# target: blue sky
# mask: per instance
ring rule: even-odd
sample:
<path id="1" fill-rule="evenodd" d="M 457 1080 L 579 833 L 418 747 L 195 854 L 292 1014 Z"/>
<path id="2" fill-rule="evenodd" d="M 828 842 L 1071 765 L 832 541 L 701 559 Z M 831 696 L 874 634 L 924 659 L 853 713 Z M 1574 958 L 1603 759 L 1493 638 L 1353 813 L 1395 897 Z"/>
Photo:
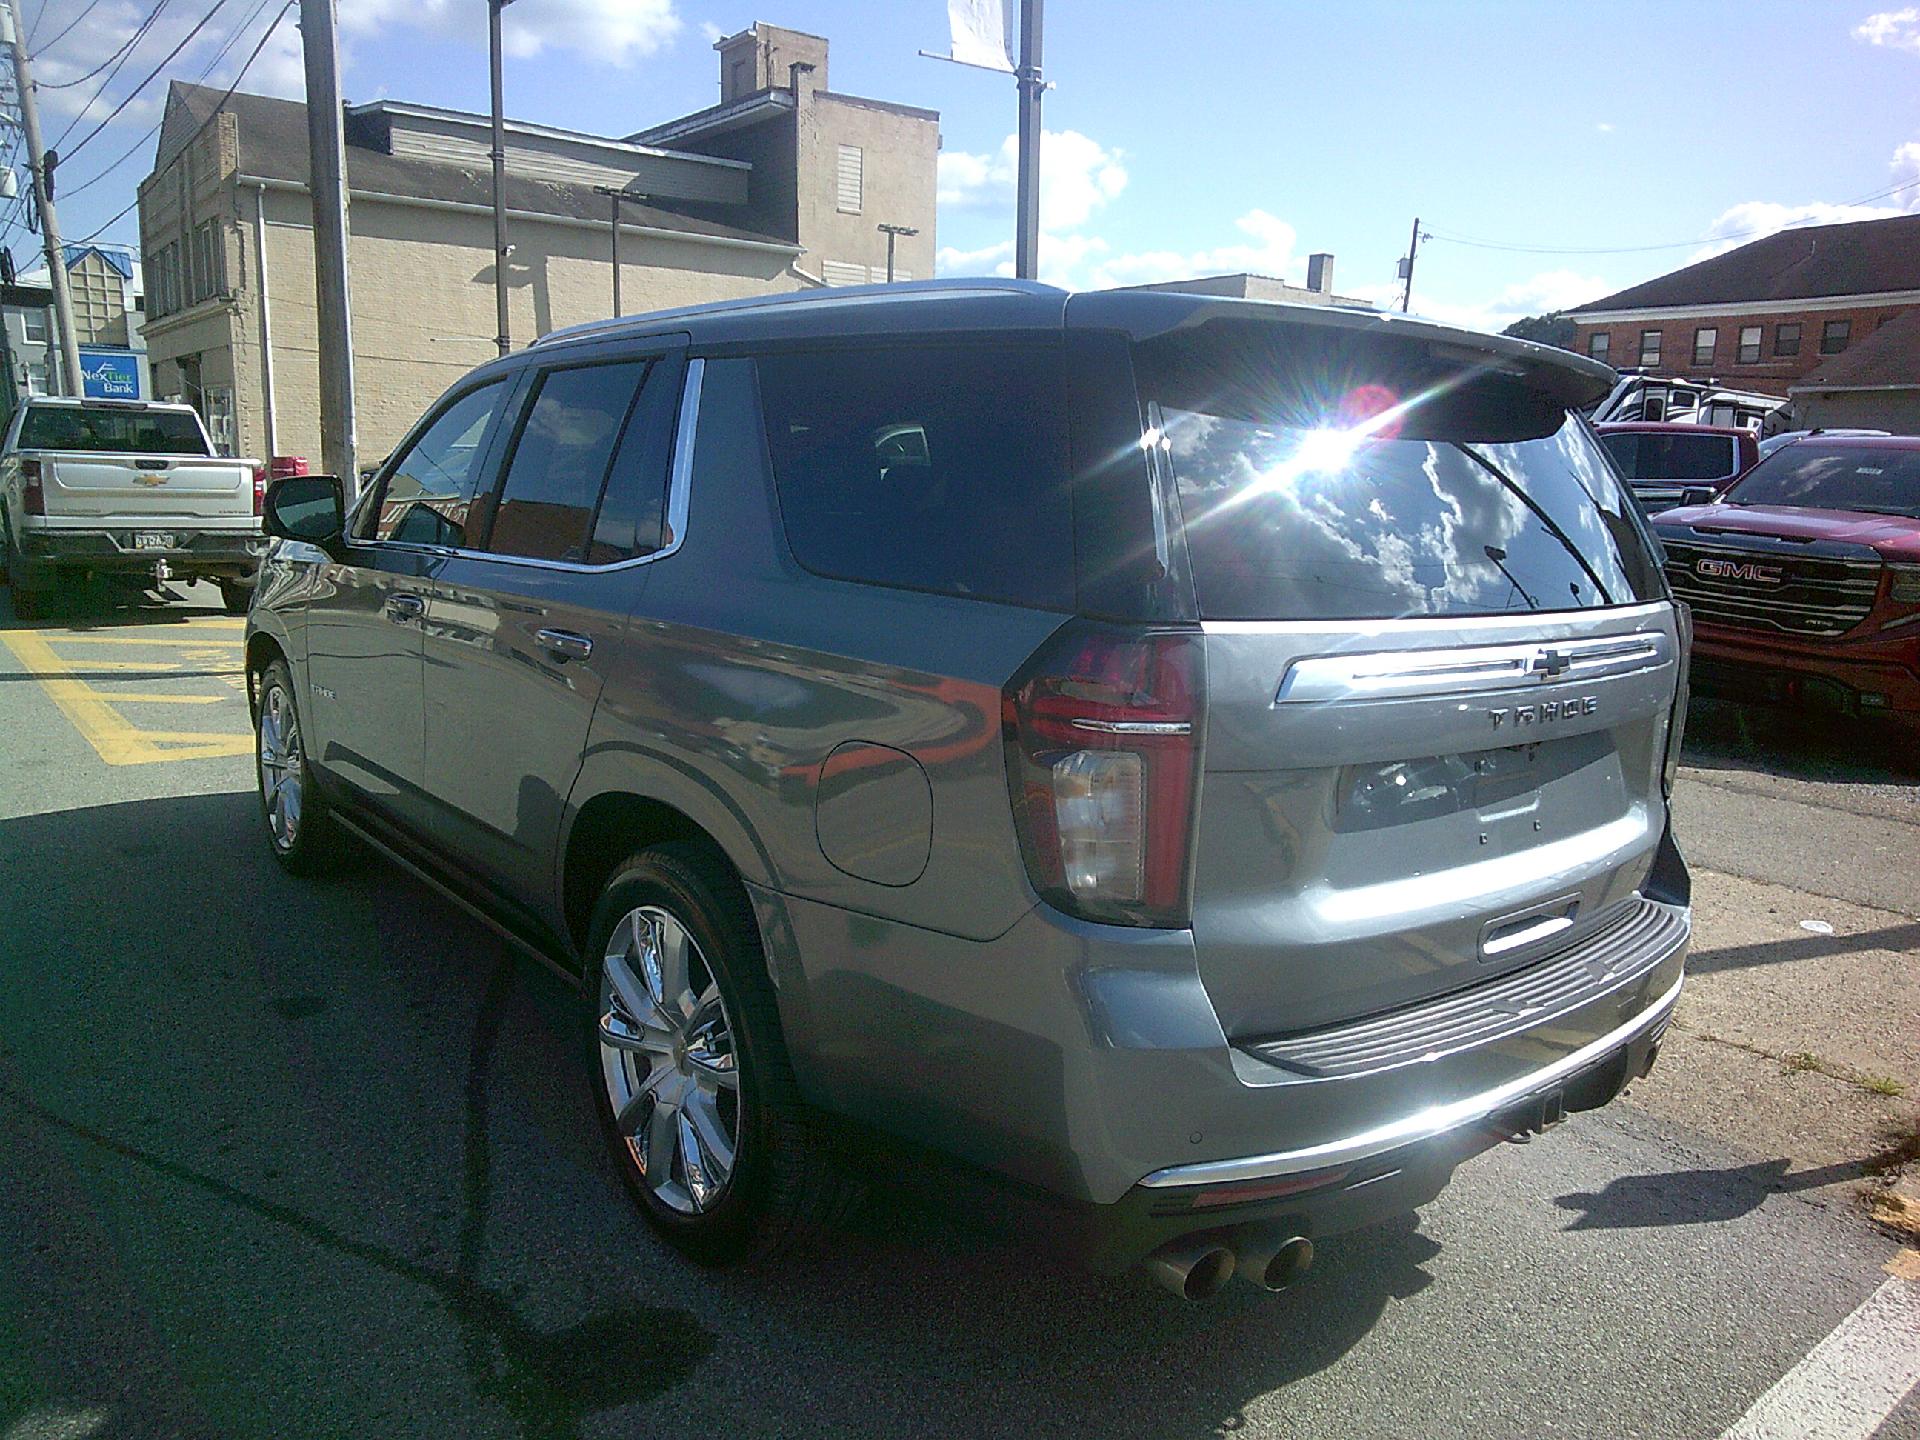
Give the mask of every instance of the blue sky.
<path id="1" fill-rule="evenodd" d="M 1920 178 L 1920 8 L 1879 0 L 1559 0 L 1344 0 L 1311 4 L 1277 0 L 1054 0 L 1048 5 L 1044 272 L 1081 286 L 1241 268 L 1301 278 L 1308 251 L 1334 251 L 1338 290 L 1386 298 L 1415 214 L 1432 233 L 1416 272 L 1415 309 L 1496 328 L 1516 315 L 1590 299 L 1733 243 L 1712 237 L 1920 208 L 1920 183 L 1849 209 L 1847 203 Z M 829 36 L 833 88 L 936 108 L 944 117 L 939 240 L 947 273 L 990 273 L 1007 263 L 1011 232 L 1012 80 L 916 57 L 947 46 L 941 0 L 519 0 L 509 16 L 508 109 L 515 117 L 614 134 L 712 103 L 718 91 L 710 38 L 761 19 Z M 475 110 L 486 107 L 485 6 L 478 0 L 340 0 L 349 98 L 388 96 Z M 167 76 L 228 81 L 281 0 L 267 0 L 222 60 L 213 56 L 261 0 L 230 1 L 61 173 L 64 197 L 153 126 Z M 146 16 L 152 0 L 21 1 L 44 83 L 70 82 L 113 52 Z M 212 0 L 172 0 L 68 141 L 78 140 L 172 49 Z M 84 237 L 129 203 L 153 149 L 149 140 L 121 167 L 60 205 L 68 237 Z M 299 94 L 298 41 L 290 17 L 261 52 L 244 88 Z M 97 80 L 41 95 L 49 140 L 66 130 Z M 107 227 L 104 239 L 133 240 L 132 215 Z M 7 237 L 24 261 L 29 240 L 16 227 Z M 1529 248 L 1494 250 L 1452 236 Z"/>

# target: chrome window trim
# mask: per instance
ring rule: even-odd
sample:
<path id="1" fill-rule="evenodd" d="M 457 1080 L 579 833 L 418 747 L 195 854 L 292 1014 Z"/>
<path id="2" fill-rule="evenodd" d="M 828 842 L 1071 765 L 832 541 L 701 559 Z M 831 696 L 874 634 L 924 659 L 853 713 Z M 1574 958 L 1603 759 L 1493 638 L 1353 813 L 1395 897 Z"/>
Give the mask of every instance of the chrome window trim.
<path id="1" fill-rule="evenodd" d="M 1276 706 L 1398 699 L 1508 690 L 1621 676 L 1671 664 L 1676 648 L 1664 629 L 1598 636 L 1439 647 L 1405 647 L 1302 657 L 1290 662 L 1272 702 Z"/>
<path id="2" fill-rule="evenodd" d="M 697 425 L 705 359 L 693 358 L 687 361 L 669 474 L 666 522 L 671 539 L 666 546 L 639 556 L 599 565 L 508 555 L 491 551 L 380 540 L 353 541 L 356 546 L 450 558 L 482 559 L 499 564 L 572 573 L 603 574 L 626 570 L 667 558 L 677 552 L 685 540 L 694 453 L 694 433 Z"/>
<path id="3" fill-rule="evenodd" d="M 1604 636 L 1672 613 L 1673 601 L 1662 598 L 1621 605 L 1554 610 L 1501 612 L 1483 615 L 1420 615 L 1361 620 L 1306 619 L 1240 620 L 1217 619 L 1200 621 L 1201 632 L 1220 636 L 1317 633 L 1336 632 L 1344 645 L 1380 637 L 1418 636 L 1422 634 L 1512 630 L 1529 631 L 1528 638 L 1535 638 L 1546 626 L 1573 625 L 1581 632 Z"/>

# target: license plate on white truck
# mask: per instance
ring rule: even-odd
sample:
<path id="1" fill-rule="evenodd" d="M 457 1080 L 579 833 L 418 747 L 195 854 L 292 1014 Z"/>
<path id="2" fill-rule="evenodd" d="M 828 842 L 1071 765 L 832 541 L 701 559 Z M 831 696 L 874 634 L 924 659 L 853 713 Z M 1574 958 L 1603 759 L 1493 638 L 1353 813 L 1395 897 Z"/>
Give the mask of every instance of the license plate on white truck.
<path id="1" fill-rule="evenodd" d="M 177 535 L 173 532 L 145 531 L 137 531 L 132 533 L 132 547 L 136 550 L 171 550 L 177 548 Z"/>

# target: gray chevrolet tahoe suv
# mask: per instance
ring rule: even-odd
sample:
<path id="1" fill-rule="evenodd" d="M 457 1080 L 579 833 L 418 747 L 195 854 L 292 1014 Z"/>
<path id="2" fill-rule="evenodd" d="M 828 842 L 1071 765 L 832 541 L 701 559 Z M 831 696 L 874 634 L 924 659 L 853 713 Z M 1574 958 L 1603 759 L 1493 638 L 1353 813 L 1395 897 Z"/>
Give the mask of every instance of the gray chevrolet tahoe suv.
<path id="1" fill-rule="evenodd" d="M 573 328 L 472 372 L 429 411 L 349 511 L 326 477 L 280 481 L 266 503 L 274 536 L 246 637 L 264 816 L 274 855 L 301 872 L 347 831 L 406 863 L 579 981 L 593 1004 L 580 1036 L 613 1154 L 646 1216 L 669 1241 L 708 1263 L 766 1254 L 834 1208 L 849 1135 L 953 1160 L 1104 1270 L 1140 1261 L 1188 1297 L 1242 1274 L 1275 1289 L 1305 1268 L 1314 1241 L 1429 1201 L 1467 1155 L 1606 1102 L 1649 1067 L 1678 995 L 1690 925 L 1688 879 L 1667 823 L 1688 640 L 1636 511 L 1580 414 L 1612 372 L 1561 351 L 1372 313 L 969 280 L 732 302 Z"/>

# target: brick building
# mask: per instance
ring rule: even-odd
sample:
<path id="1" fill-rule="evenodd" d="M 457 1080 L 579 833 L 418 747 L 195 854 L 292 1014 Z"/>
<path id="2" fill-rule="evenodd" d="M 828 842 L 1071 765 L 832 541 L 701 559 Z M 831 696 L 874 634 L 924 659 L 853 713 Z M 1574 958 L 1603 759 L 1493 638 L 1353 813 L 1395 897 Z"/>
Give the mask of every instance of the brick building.
<path id="1" fill-rule="evenodd" d="M 1787 397 L 1799 380 L 1874 337 L 1879 327 L 1920 306 L 1920 213 L 1891 219 L 1785 230 L 1569 311 L 1577 326 L 1573 349 L 1621 368 Z M 1883 359 L 1878 368 L 1920 380 L 1920 349 L 1909 343 Z"/>

